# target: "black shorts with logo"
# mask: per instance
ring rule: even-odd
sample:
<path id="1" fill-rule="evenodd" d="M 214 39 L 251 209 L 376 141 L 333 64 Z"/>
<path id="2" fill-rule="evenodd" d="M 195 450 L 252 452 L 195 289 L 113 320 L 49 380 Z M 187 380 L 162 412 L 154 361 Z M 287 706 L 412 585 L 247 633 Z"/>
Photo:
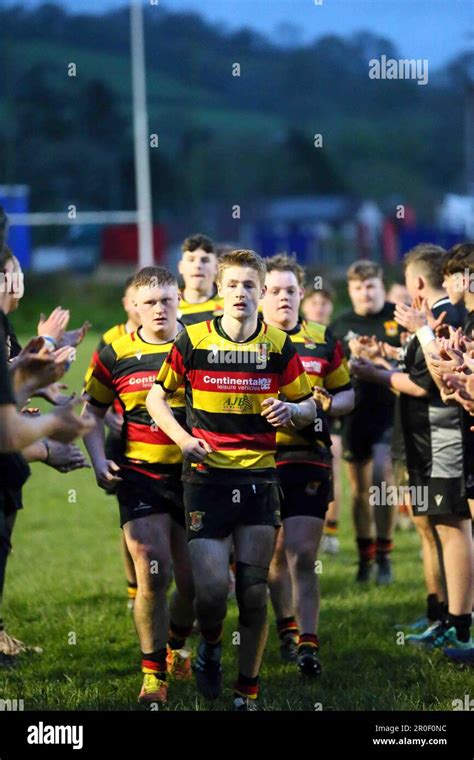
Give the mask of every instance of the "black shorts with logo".
<path id="1" fill-rule="evenodd" d="M 265 482 L 227 484 L 223 482 L 214 482 L 209 478 L 203 482 L 184 482 L 184 500 L 188 541 L 199 538 L 211 538 L 218 539 L 228 537 L 239 524 L 252 525 L 266 525 L 276 527 L 280 526 L 280 488 L 278 484 Z"/>
<path id="2" fill-rule="evenodd" d="M 314 467 L 303 464 L 291 464 L 283 466 L 279 466 L 278 471 L 283 497 L 281 508 L 281 516 L 282 520 L 292 517 L 301 516 L 315 517 L 324 520 L 330 502 L 333 497 L 332 480 L 332 472 L 331 468 Z"/>
<path id="3" fill-rule="evenodd" d="M 118 499 L 120 512 L 120 523 L 121 527 L 128 522 L 143 517 L 147 517 L 152 514 L 169 514 L 174 521 L 184 528 L 185 524 L 183 497 L 183 488 L 180 479 L 174 475 L 169 477 L 159 479 L 122 466 L 119 475 L 122 479 L 117 488 L 116 493 Z"/>
<path id="4" fill-rule="evenodd" d="M 428 516 L 432 517 L 450 515 L 462 518 L 470 518 L 471 516 L 466 496 L 463 477 L 453 478 L 432 478 L 424 476 L 418 472 L 409 470 L 410 500 L 414 516 Z"/>

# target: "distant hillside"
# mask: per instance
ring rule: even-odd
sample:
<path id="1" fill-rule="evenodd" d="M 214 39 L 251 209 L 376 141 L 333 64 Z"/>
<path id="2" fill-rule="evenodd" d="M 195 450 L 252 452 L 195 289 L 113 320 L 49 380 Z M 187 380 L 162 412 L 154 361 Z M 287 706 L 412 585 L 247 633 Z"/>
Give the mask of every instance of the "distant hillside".
<path id="1" fill-rule="evenodd" d="M 151 8 L 145 11 L 150 132 L 159 134 L 160 148 L 152 152 L 153 187 L 158 214 L 167 216 L 203 200 L 250 198 L 281 193 L 345 192 L 378 198 L 401 197 L 425 210 L 445 190 L 463 190 L 463 84 L 469 61 L 461 58 L 431 78 L 427 87 L 404 81 L 375 81 L 368 79 L 368 60 L 382 54 L 399 57 L 391 42 L 366 32 L 347 40 L 332 36 L 295 50 L 282 50 L 250 30 L 227 34 L 193 14 L 173 14 Z M 88 208 L 134 205 L 128 12 L 123 10 L 99 16 L 72 15 L 49 3 L 32 12 L 21 7 L 0 11 L 0 55 L 5 84 L 0 93 L 0 159 L 4 181 L 31 184 L 35 208 L 64 208 L 65 197 Z M 323 134 L 324 151 L 313 148 L 313 134 Z M 72 62 L 77 66 L 77 77 L 67 77 L 67 65 Z M 232 63 L 241 65 L 241 77 L 232 77 Z"/>

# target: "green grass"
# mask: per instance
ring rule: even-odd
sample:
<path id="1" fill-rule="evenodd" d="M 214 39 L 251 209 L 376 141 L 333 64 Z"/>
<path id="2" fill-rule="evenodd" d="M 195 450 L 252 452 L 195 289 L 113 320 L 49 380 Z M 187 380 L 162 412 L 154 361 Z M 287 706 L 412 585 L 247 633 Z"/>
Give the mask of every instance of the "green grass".
<path id="1" fill-rule="evenodd" d="M 14 537 L 14 551 L 9 564 L 3 611 L 10 631 L 28 643 L 42 646 L 45 654 L 25 656 L 18 668 L 0 671 L 0 698 L 23 699 L 27 710 L 141 710 L 135 702 L 140 685 L 139 652 L 132 617 L 126 609 L 125 585 L 119 550 L 118 510 L 114 498 L 105 496 L 96 486 L 91 470 L 62 476 L 43 465 L 33 465 L 33 475 L 25 489 L 25 510 L 20 514 Z M 314 710 L 320 703 L 323 710 L 452 710 L 452 700 L 474 693 L 474 673 L 456 670 L 440 653 L 428 655 L 397 644 L 394 624 L 412 620 L 423 611 L 424 590 L 418 540 L 414 533 L 397 533 L 394 559 L 397 582 L 392 587 L 361 590 L 354 585 L 355 556 L 346 495 L 342 523 L 342 551 L 338 557 L 323 557 L 321 626 L 323 678 L 315 684 L 304 684 L 293 670 L 280 664 L 273 615 L 270 611 L 271 630 L 262 671 L 261 707 L 268 710 Z M 224 697 L 210 707 L 197 697 L 193 685 L 172 684 L 168 710 L 228 710 L 236 668 L 236 647 L 232 645 L 232 632 L 237 629 L 236 606 L 231 602 L 224 635 Z M 80 389 L 82 373 L 98 335 L 89 335 L 68 378 L 71 388 Z M 70 489 L 76 489 L 76 503 L 70 503 Z M 76 645 L 69 644 L 70 633 L 75 633 Z"/>

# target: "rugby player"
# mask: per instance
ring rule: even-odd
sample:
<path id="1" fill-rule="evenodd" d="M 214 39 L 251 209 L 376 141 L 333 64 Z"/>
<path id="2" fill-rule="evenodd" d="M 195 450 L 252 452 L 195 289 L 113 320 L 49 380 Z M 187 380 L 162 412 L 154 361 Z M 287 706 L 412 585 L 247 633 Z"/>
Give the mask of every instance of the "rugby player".
<path id="1" fill-rule="evenodd" d="M 327 510 L 323 534 L 320 545 L 321 552 L 333 555 L 338 554 L 340 547 L 338 533 L 342 494 L 341 470 L 342 460 L 341 421 L 334 418 L 330 422 L 330 429 L 332 445 L 331 452 L 333 457 L 332 480 L 331 485 L 332 489 L 331 500 Z M 301 310 L 306 320 L 329 326 L 333 312 L 335 295 L 331 286 L 325 283 L 324 287 L 308 289 L 301 305 Z"/>
<path id="2" fill-rule="evenodd" d="M 182 257 L 178 264 L 178 270 L 184 282 L 184 287 L 181 293 L 178 315 L 183 324 L 188 325 L 215 317 L 222 314 L 222 299 L 218 296 L 215 282 L 217 273 L 217 252 L 213 241 L 207 236 L 200 234 L 195 234 L 186 238 L 182 246 Z"/>
<path id="3" fill-rule="evenodd" d="M 138 701 L 144 703 L 164 703 L 167 699 L 167 670 L 178 678 L 189 678 L 191 674 L 189 655 L 183 649 L 193 621 L 193 586 L 184 525 L 184 513 L 180 480 L 182 457 L 179 447 L 160 429 L 153 425 L 145 405 L 146 396 L 182 325 L 177 321 L 178 289 L 175 277 L 162 267 L 147 267 L 133 277 L 134 303 L 140 318 L 141 328 L 121 337 L 102 349 L 86 387 L 90 400 L 86 406 L 97 419 L 97 430 L 85 439 L 99 486 L 107 491 L 116 490 L 120 511 L 120 523 L 134 564 L 138 587 L 134 608 L 134 617 L 141 649 L 143 682 Z M 104 442 L 104 416 L 116 397 L 120 400 L 124 418 L 124 453 L 115 461 L 107 458 Z M 171 403 L 174 415 L 184 423 L 184 390 L 177 387 Z M 177 592 L 172 596 L 169 613 L 166 596 L 171 574 L 171 557 L 173 561 Z"/>
<path id="4" fill-rule="evenodd" d="M 374 386 L 356 379 L 354 383 L 355 393 L 355 409 L 342 420 L 343 456 L 347 463 L 352 503 L 352 511 L 359 557 L 359 564 L 356 580 L 362 583 L 369 581 L 372 575 L 374 558 L 377 566 L 376 582 L 383 585 L 391 583 L 393 579 L 391 559 L 393 529 L 396 516 L 394 507 L 386 505 L 371 506 L 369 498 L 369 490 L 372 485 L 379 486 L 383 482 L 392 483 L 392 471 L 390 454 L 395 396 L 385 388 L 374 389 Z M 384 341 L 397 348 L 400 344 L 398 324 L 394 321 L 394 305 L 386 300 L 380 265 L 367 260 L 358 260 L 350 266 L 347 273 L 349 294 L 353 308 L 338 316 L 332 323 L 331 328 L 336 338 L 340 340 L 348 359 L 357 348 L 359 336 L 375 336 L 376 341 Z"/>
<path id="5" fill-rule="evenodd" d="M 134 305 L 134 290 L 132 284 L 134 275 L 126 279 L 122 301 L 122 305 L 127 317 L 126 321 L 114 325 L 103 334 L 94 352 L 85 377 L 85 385 L 92 375 L 99 355 L 103 348 L 122 336 L 136 331 L 140 325 L 140 317 Z M 104 421 L 108 429 L 105 445 L 106 458 L 113 460 L 122 455 L 123 451 L 122 431 L 123 421 L 122 407 L 117 397 L 115 399 L 113 405 L 108 409 Z M 134 564 L 126 543 L 124 532 L 121 533 L 121 551 L 124 564 L 127 586 L 128 608 L 133 610 L 134 603 L 137 592 L 137 582 Z"/>
<path id="6" fill-rule="evenodd" d="M 224 316 L 186 327 L 178 337 L 147 399 L 147 406 L 151 416 L 180 447 L 185 459 L 183 470 L 184 494 L 191 558 L 196 587 L 196 609 L 201 635 L 195 670 L 198 690 L 206 699 L 218 698 L 221 685 L 221 638 L 226 609 L 230 544 L 233 537 L 236 563 L 236 595 L 239 611 L 239 675 L 235 686 L 234 709 L 239 711 L 256 710 L 259 672 L 268 630 L 266 618 L 268 572 L 273 552 L 276 526 L 280 524 L 280 503 L 275 462 L 276 428 L 290 423 L 304 427 L 314 420 L 316 409 L 309 380 L 289 336 L 280 330 L 265 324 L 258 316 L 259 300 L 264 291 L 265 267 L 264 260 L 253 251 L 240 250 L 224 254 L 218 261 L 218 291 L 224 302 Z M 185 381 L 187 393 L 186 404 L 190 433 L 173 417 L 167 400 Z"/>
<path id="7" fill-rule="evenodd" d="M 315 423 L 297 431 L 290 425 L 277 431 L 277 468 L 283 492 L 281 511 L 283 527 L 280 531 L 270 570 L 270 591 L 281 643 L 281 654 L 284 662 L 296 662 L 302 675 L 318 676 L 320 672 L 318 628 L 320 599 L 318 579 L 315 564 L 331 492 L 331 442 L 325 415 L 337 417 L 352 411 L 354 404 L 354 394 L 340 344 L 336 342 L 327 326 L 298 318 L 304 290 L 305 272 L 295 259 L 284 255 L 277 255 L 267 260 L 266 289 L 262 301 L 264 322 L 286 332 L 298 353 L 313 387 L 319 415 Z"/>

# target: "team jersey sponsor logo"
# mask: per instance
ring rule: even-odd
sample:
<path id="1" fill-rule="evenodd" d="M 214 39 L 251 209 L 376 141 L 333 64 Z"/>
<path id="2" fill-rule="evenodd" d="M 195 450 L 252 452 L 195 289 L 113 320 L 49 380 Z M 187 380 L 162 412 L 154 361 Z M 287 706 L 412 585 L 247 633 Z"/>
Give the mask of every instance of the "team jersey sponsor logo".
<path id="1" fill-rule="evenodd" d="M 397 322 L 393 320 L 389 320 L 389 321 L 384 322 L 384 327 L 386 335 L 390 337 L 394 337 L 398 335 L 398 324 Z"/>
<path id="2" fill-rule="evenodd" d="M 129 379 L 129 385 L 153 385 L 156 378 L 156 374 L 142 377 L 135 377 L 131 376 Z"/>
<path id="3" fill-rule="evenodd" d="M 197 532 L 202 529 L 203 525 L 202 521 L 205 514 L 205 512 L 199 511 L 189 512 L 190 526 L 190 530 Z"/>
<path id="4" fill-rule="evenodd" d="M 306 372 L 312 374 L 317 375 L 321 374 L 322 366 L 321 362 L 315 359 L 309 359 L 301 357 L 302 363 Z"/>
<path id="5" fill-rule="evenodd" d="M 229 376 L 220 377 L 216 377 L 209 375 L 204 375 L 203 380 L 205 384 L 214 385 L 218 386 L 217 390 L 225 390 L 238 392 L 246 388 L 250 388 L 264 392 L 270 390 L 271 386 L 271 378 L 267 377 L 261 377 L 255 378 L 249 377 L 245 378 Z"/>

